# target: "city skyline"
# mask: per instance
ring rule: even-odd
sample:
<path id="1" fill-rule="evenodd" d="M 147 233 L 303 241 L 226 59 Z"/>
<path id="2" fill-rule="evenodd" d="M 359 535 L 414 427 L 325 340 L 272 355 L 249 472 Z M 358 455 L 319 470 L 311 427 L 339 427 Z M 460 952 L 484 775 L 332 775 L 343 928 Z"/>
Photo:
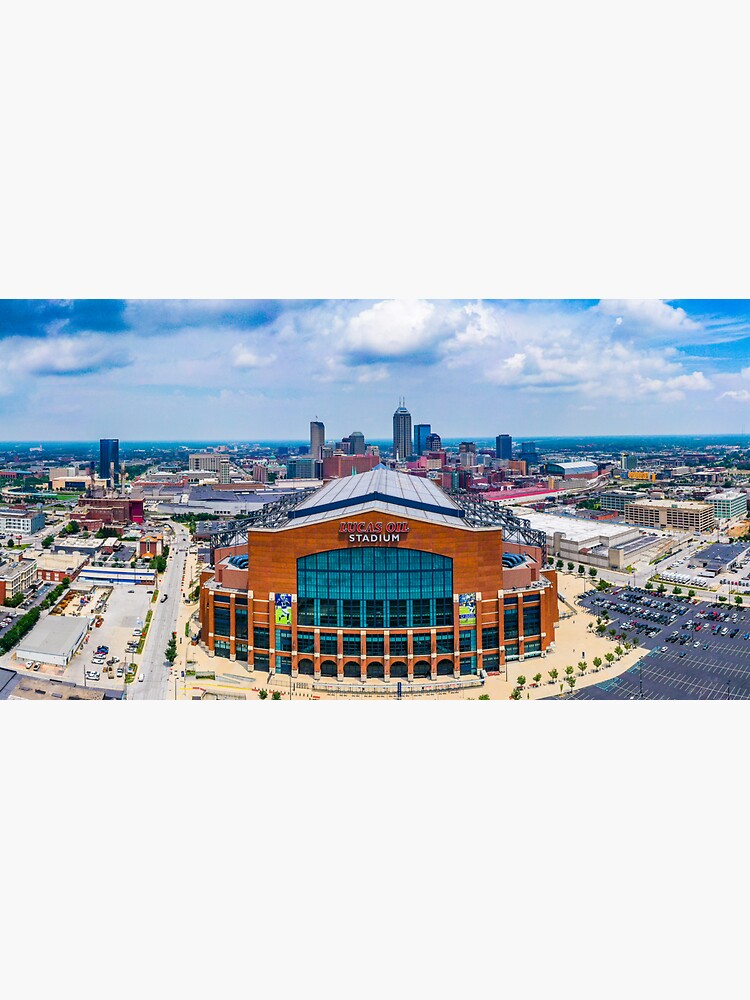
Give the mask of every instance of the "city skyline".
<path id="1" fill-rule="evenodd" d="M 747 341 L 750 336 L 750 304 L 745 300 L 466 301 L 446 300 L 237 300 L 0 300 L 0 419 L 5 440 L 92 440 L 114 425 L 121 440 L 303 439 L 312 415 L 319 413 L 338 437 L 359 426 L 370 439 L 388 439 L 395 405 L 404 396 L 414 423 L 429 423 L 445 437 L 505 432 L 536 437 L 565 434 L 743 433 L 750 388 Z"/>

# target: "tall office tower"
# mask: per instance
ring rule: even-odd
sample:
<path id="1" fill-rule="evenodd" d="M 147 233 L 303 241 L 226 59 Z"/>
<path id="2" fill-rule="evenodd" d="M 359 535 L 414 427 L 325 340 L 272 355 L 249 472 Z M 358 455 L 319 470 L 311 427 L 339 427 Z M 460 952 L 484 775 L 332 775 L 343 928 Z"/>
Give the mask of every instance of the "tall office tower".
<path id="1" fill-rule="evenodd" d="M 512 437 L 508 434 L 501 434 L 496 437 L 495 457 L 504 460 L 512 460 Z"/>
<path id="2" fill-rule="evenodd" d="M 365 437 L 361 431 L 354 431 L 349 434 L 350 454 L 357 455 L 365 455 Z"/>
<path id="3" fill-rule="evenodd" d="M 435 433 L 430 433 L 426 439 L 426 450 L 432 452 L 442 450 L 442 441 L 440 435 Z"/>
<path id="4" fill-rule="evenodd" d="M 421 456 L 423 452 L 427 450 L 427 439 L 431 433 L 431 424 L 417 424 L 414 428 L 414 452 L 417 456 Z"/>
<path id="5" fill-rule="evenodd" d="M 405 461 L 410 455 L 412 451 L 412 426 L 410 413 L 405 406 L 405 401 L 402 397 L 399 406 L 393 416 L 393 457 L 398 461 Z"/>
<path id="6" fill-rule="evenodd" d="M 535 442 L 531 441 L 522 442 L 519 456 L 520 460 L 525 461 L 527 466 L 527 471 L 529 466 L 538 464 L 539 460 Z"/>
<path id="7" fill-rule="evenodd" d="M 119 439 L 100 439 L 100 449 L 99 476 L 103 479 L 112 480 L 111 485 L 114 486 L 119 482 L 120 468 L 119 457 Z"/>
<path id="8" fill-rule="evenodd" d="M 474 442 L 465 441 L 460 443 L 459 448 L 459 455 L 463 454 L 467 454 L 476 455 L 477 448 Z"/>
<path id="9" fill-rule="evenodd" d="M 230 481 L 230 463 L 228 458 L 222 458 L 220 462 L 220 480 L 221 484 L 228 484 Z"/>
<path id="10" fill-rule="evenodd" d="M 324 423 L 316 420 L 310 422 L 310 454 L 314 460 L 318 460 L 322 459 L 322 450 L 325 443 L 325 430 Z"/>

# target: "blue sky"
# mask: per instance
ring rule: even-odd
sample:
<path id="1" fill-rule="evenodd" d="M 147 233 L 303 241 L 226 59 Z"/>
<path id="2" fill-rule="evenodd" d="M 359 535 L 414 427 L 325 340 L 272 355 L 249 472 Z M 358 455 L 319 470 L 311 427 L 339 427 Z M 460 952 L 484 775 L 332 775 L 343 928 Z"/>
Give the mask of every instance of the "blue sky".
<path id="1" fill-rule="evenodd" d="M 415 422 L 428 422 L 443 436 L 490 435 L 504 431 L 517 435 L 750 432 L 750 300 L 459 301 L 455 300 L 291 301 L 261 300 L 0 300 L 0 439 L 76 440 L 112 436 L 128 439 L 180 439 L 253 440 L 306 437 L 310 418 L 322 419 L 331 438 L 359 429 L 372 439 L 390 436 L 392 412 L 403 394 Z"/>

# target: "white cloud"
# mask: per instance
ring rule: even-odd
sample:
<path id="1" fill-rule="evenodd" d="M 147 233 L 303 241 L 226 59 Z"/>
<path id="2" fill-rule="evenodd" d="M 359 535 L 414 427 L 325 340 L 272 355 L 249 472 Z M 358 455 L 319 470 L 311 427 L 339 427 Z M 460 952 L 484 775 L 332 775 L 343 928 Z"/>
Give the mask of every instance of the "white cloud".
<path id="1" fill-rule="evenodd" d="M 746 390 L 729 390 L 721 394 L 720 399 L 728 399 L 737 402 L 742 402 L 742 403 L 750 401 L 750 391 Z"/>
<path id="2" fill-rule="evenodd" d="M 232 349 L 231 353 L 233 367 L 240 369 L 249 369 L 265 367 L 273 363 L 276 359 L 276 355 L 271 353 L 265 354 L 247 347 L 244 343 L 237 343 Z"/>
<path id="3" fill-rule="evenodd" d="M 623 324 L 629 328 L 641 328 L 646 332 L 657 332 L 677 335 L 697 332 L 703 329 L 702 325 L 689 317 L 683 308 L 672 306 L 662 300 L 614 300 L 601 300 L 596 308 L 605 315 L 616 317 L 616 323 Z"/>
<path id="4" fill-rule="evenodd" d="M 80 375 L 129 366 L 132 362 L 132 357 L 109 338 L 90 334 L 73 336 L 52 336 L 42 340 L 19 340 L 11 347 L 8 365 L 9 372 L 16 375 L 46 376 L 55 375 Z"/>
<path id="5" fill-rule="evenodd" d="M 396 358 L 412 354 L 433 345 L 445 332 L 439 322 L 440 314 L 433 303 L 417 300 L 392 300 L 379 302 L 351 317 L 343 331 L 342 346 L 355 355 L 383 358 Z"/>

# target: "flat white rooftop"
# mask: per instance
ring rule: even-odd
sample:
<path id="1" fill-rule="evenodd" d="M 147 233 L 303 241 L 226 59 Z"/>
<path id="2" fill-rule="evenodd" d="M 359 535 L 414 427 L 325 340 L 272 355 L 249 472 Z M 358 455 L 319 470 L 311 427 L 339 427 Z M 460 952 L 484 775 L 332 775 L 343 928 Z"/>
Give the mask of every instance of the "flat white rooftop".
<path id="1" fill-rule="evenodd" d="M 91 622 L 89 617 L 77 617 L 58 615 L 51 615 L 41 620 L 20 642 L 15 651 L 19 658 L 34 658 L 44 660 L 50 657 L 67 657 L 75 647 Z"/>

